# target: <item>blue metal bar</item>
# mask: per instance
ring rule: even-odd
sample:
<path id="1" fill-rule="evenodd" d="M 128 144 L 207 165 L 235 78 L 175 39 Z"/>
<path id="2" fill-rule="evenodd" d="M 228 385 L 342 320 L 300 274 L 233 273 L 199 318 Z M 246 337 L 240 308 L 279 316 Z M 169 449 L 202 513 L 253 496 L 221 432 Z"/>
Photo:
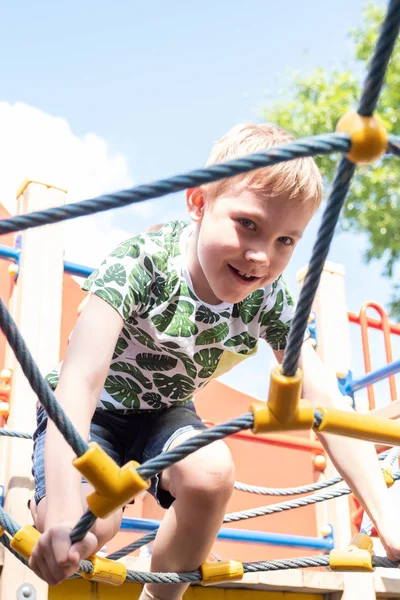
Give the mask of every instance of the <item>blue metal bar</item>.
<path id="1" fill-rule="evenodd" d="M 280 546 L 312 549 L 321 550 L 331 550 L 334 546 L 333 538 L 332 534 L 324 538 L 311 537 L 294 535 L 272 533 L 266 532 L 237 529 L 221 528 L 217 540 L 264 544 Z M 129 531 L 142 532 L 153 531 L 159 527 L 161 521 L 149 519 L 122 518 L 121 530 Z"/>
<path id="2" fill-rule="evenodd" d="M 357 391 L 375 383 L 399 372 L 400 370 L 400 360 L 397 360 L 375 371 L 368 374 L 364 377 L 358 380 L 351 381 L 346 388 L 346 393 L 351 394 Z"/>
<path id="3" fill-rule="evenodd" d="M 0 257 L 1 259 L 13 261 L 18 262 L 20 255 L 20 251 L 14 248 L 2 245 L 0 245 Z"/>
<path id="4" fill-rule="evenodd" d="M 92 268 L 75 263 L 67 261 L 64 261 L 64 272 L 73 275 L 87 278 L 92 273 L 94 269 Z"/>
<path id="5" fill-rule="evenodd" d="M 93 272 L 93 268 L 82 265 L 68 261 L 64 261 L 64 272 L 73 275 L 86 278 Z M 14 248 L 3 245 L 0 245 L 0 259 L 7 260 L 14 262 L 19 262 L 21 252 L 18 248 Z"/>

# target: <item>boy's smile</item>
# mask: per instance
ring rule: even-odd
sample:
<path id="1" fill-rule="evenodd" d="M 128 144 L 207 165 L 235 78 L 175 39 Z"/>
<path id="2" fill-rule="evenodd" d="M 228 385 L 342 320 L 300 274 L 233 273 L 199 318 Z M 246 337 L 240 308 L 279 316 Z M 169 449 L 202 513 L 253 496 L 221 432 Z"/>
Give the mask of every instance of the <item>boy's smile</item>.
<path id="1" fill-rule="evenodd" d="M 229 187 L 225 193 L 213 200 L 207 199 L 202 190 L 197 188 L 188 195 L 188 207 L 190 216 L 196 224 L 195 231 L 188 241 L 188 256 L 189 270 L 196 293 L 205 303 L 218 304 L 222 301 L 230 303 L 238 303 L 253 292 L 273 282 L 284 271 L 303 232 L 314 212 L 314 206 L 300 199 L 290 200 L 283 194 L 278 196 L 269 197 L 246 189 L 243 181 Z"/>

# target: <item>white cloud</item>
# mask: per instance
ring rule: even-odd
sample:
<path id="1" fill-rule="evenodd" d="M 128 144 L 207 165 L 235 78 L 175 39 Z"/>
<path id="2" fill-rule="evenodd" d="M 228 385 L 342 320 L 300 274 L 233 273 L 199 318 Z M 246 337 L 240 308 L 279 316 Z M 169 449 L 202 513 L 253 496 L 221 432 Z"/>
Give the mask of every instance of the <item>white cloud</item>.
<path id="1" fill-rule="evenodd" d="M 69 124 L 64 118 L 52 116 L 41 110 L 22 103 L 10 104 L 6 102 L 0 102 L 0 163 L 1 167 L 0 188 L 0 201 L 12 215 L 16 211 L 15 195 L 17 189 L 25 178 L 35 179 L 68 190 L 67 203 L 93 197 L 112 191 L 129 187 L 135 184 L 124 156 L 111 151 L 106 141 L 92 132 L 79 137 L 73 133 Z M 97 215 L 69 221 L 65 226 L 65 257 L 73 261 L 94 266 L 110 250 L 123 239 L 129 237 L 133 233 L 122 228 L 115 228 L 110 211 Z M 131 206 L 128 212 L 138 218 L 157 219 L 154 208 L 150 202 Z"/>

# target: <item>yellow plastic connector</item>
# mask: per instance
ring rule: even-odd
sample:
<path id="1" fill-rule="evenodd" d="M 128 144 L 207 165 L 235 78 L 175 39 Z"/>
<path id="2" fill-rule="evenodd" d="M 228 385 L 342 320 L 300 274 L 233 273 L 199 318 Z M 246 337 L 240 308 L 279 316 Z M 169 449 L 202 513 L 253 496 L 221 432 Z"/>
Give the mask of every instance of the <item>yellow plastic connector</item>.
<path id="1" fill-rule="evenodd" d="M 261 433 L 301 429 L 308 429 L 312 428 L 314 420 L 314 413 L 309 402 L 305 400 L 300 400 L 302 383 L 302 372 L 298 369 L 296 373 L 293 377 L 284 376 L 280 365 L 272 369 L 270 384 L 268 402 L 255 402 L 250 405 L 249 409 L 253 414 L 254 418 L 253 433 Z"/>
<path id="2" fill-rule="evenodd" d="M 373 572 L 374 568 L 372 564 L 373 550 L 373 543 L 370 537 L 365 534 L 356 534 L 353 538 L 349 546 L 344 550 L 332 550 L 329 555 L 329 565 L 331 569 L 335 571 L 358 572 Z"/>
<path id="3" fill-rule="evenodd" d="M 0 537 L 5 534 L 5 530 L 4 528 L 0 526 Z"/>
<path id="4" fill-rule="evenodd" d="M 37 543 L 41 535 L 40 532 L 31 525 L 28 524 L 19 529 L 10 542 L 10 547 L 27 559 L 29 559 L 32 553 L 33 549 Z"/>
<path id="5" fill-rule="evenodd" d="M 395 481 L 393 477 L 393 472 L 391 467 L 389 466 L 384 466 L 386 467 L 382 467 L 382 471 L 387 488 L 391 488 Z"/>
<path id="6" fill-rule="evenodd" d="M 125 565 L 116 561 L 101 557 L 97 555 L 93 555 L 88 558 L 93 564 L 93 570 L 91 574 L 80 572 L 80 575 L 85 579 L 97 582 L 106 583 L 115 586 L 119 586 L 123 584 L 126 578 L 127 572 Z"/>
<path id="7" fill-rule="evenodd" d="M 150 483 L 142 479 L 137 472 L 138 462 L 130 461 L 122 467 L 118 466 L 97 443 L 91 442 L 87 451 L 82 456 L 75 459 L 72 463 L 79 471 L 94 487 L 95 491 L 88 495 L 87 502 L 90 509 L 98 518 L 105 518 L 116 510 L 124 505 L 140 492 L 149 488 Z"/>
<path id="8" fill-rule="evenodd" d="M 388 445 L 399 445 L 400 439 L 400 426 L 398 421 L 382 418 L 375 417 L 370 414 L 352 413 L 334 408 L 318 407 L 315 409 L 320 412 L 322 416 L 321 424 L 313 426 L 315 431 L 340 435 L 366 440 Z"/>
<path id="9" fill-rule="evenodd" d="M 337 125 L 336 130 L 338 132 L 348 133 L 351 137 L 351 147 L 350 151 L 346 156 L 352 163 L 361 165 L 365 164 L 369 164 L 381 157 L 386 152 L 388 141 L 387 132 L 380 118 L 376 116 L 362 116 L 355 112 L 350 112 L 341 117 Z"/>
<path id="10" fill-rule="evenodd" d="M 209 562 L 203 563 L 200 567 L 202 578 L 201 584 L 204 586 L 227 581 L 240 580 L 242 579 L 244 572 L 243 565 L 240 561 L 230 560 L 225 561 Z"/>
<path id="11" fill-rule="evenodd" d="M 301 397 L 302 383 L 303 376 L 301 370 L 297 369 L 296 374 L 290 377 L 283 375 L 281 365 L 277 365 L 272 371 L 271 374 L 268 401 L 268 405 L 271 411 L 281 423 L 292 421 L 297 412 L 299 403 Z"/>

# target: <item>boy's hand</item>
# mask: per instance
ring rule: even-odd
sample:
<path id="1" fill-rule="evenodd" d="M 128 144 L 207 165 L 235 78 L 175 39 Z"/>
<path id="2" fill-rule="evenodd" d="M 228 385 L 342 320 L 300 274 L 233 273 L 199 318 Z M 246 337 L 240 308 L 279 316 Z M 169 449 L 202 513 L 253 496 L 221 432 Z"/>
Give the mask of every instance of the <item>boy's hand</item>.
<path id="1" fill-rule="evenodd" d="M 71 523 L 62 523 L 49 528 L 46 532 L 42 534 L 38 542 L 34 548 L 29 561 L 29 566 L 36 574 L 50 585 L 54 586 L 59 584 L 65 579 L 76 573 L 79 567 L 80 560 L 87 558 L 94 553 L 97 547 L 98 543 L 96 536 L 92 533 L 87 533 L 83 540 L 72 545 L 69 537 L 73 527 Z"/>

